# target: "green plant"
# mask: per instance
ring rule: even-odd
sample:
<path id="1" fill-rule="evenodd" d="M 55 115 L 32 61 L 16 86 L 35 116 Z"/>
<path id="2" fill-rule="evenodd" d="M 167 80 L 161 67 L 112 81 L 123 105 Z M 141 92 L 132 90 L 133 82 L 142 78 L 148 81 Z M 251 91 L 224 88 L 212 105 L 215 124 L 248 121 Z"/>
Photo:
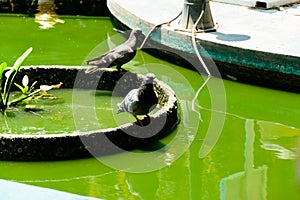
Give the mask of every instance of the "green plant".
<path id="1" fill-rule="evenodd" d="M 23 55 L 19 57 L 11 69 L 7 71 L 7 65 L 5 62 L 1 64 L 0 65 L 0 94 L 1 92 L 0 99 L 0 111 L 4 112 L 9 106 L 14 106 L 23 101 L 29 99 L 29 100 L 36 99 L 44 98 L 49 99 L 55 99 L 56 97 L 52 95 L 45 92 L 54 88 L 59 88 L 63 84 L 62 83 L 55 85 L 42 85 L 41 84 L 40 89 L 35 89 L 34 86 L 37 82 L 35 81 L 30 87 L 29 84 L 29 78 L 26 74 L 22 80 L 22 85 L 15 83 L 14 84 L 14 80 L 21 67 L 21 65 L 27 57 L 31 52 L 32 51 L 32 47 L 30 47 Z M 18 97 L 13 99 L 14 100 L 9 101 L 11 90 L 13 84 L 20 89 L 21 93 L 22 94 Z M 3 89 L 2 86 L 3 76 L 4 74 L 6 78 L 5 83 Z M 35 105 L 30 105 L 33 106 Z"/>
<path id="2" fill-rule="evenodd" d="M 7 67 L 7 63 L 5 63 L 5 62 L 0 65 L 0 91 L 1 95 L 0 100 L 0 109 L 1 111 L 5 111 L 7 108 L 9 104 L 9 97 L 11 90 L 12 85 L 14 81 L 15 77 L 19 70 L 21 66 L 21 65 L 27 57 L 32 51 L 32 47 L 31 47 L 25 51 L 22 56 L 19 57 L 14 64 L 12 68 L 5 73 L 4 74 L 5 71 Z M 3 75 L 5 74 L 6 78 L 5 83 L 3 89 L 2 87 Z"/>
<path id="3" fill-rule="evenodd" d="M 27 75 L 24 75 L 23 79 L 22 80 L 22 86 L 16 83 L 13 84 L 16 86 L 20 89 L 21 93 L 21 94 L 18 98 L 14 98 L 13 100 L 8 103 L 8 106 L 13 106 L 17 104 L 22 101 L 26 100 L 27 99 L 34 99 L 37 95 L 39 98 L 40 92 L 40 91 L 44 91 L 41 89 L 35 89 L 34 86 L 37 82 L 36 80 L 30 87 L 28 86 L 29 82 L 29 79 Z"/>
<path id="4" fill-rule="evenodd" d="M 28 86 L 29 82 L 29 79 L 27 75 L 24 75 L 23 79 L 22 80 L 22 84 L 23 86 L 20 85 L 16 83 L 14 83 L 21 91 L 23 95 L 25 95 L 29 94 L 34 90 L 34 86 L 37 82 L 36 80 L 30 87 Z"/>

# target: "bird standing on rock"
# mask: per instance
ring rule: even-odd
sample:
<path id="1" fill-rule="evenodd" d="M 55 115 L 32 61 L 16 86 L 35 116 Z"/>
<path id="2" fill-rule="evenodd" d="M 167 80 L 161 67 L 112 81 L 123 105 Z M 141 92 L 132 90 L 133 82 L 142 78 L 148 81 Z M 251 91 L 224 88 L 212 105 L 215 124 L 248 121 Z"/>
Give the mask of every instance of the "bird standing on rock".
<path id="1" fill-rule="evenodd" d="M 153 82 L 154 84 L 155 75 L 151 73 L 148 73 L 143 81 L 140 86 L 136 89 L 132 89 L 125 97 L 122 102 L 117 105 L 119 109 L 118 113 L 123 112 L 131 113 L 135 118 L 140 125 L 144 126 L 142 122 L 142 121 L 137 118 L 137 115 L 146 115 L 147 117 L 147 124 L 150 123 L 150 118 L 148 114 L 150 112 L 157 106 L 158 100 L 158 96 L 156 92 L 154 91 L 154 87 Z"/>
<path id="2" fill-rule="evenodd" d="M 96 71 L 100 68 L 107 68 L 115 66 L 120 71 L 122 65 L 132 60 L 136 54 L 136 51 L 138 43 L 138 38 L 142 35 L 142 31 L 137 28 L 132 30 L 129 37 L 126 42 L 107 52 L 99 57 L 89 60 L 86 61 L 87 64 L 97 66 L 86 70 L 85 72 L 88 73 L 92 73 Z"/>

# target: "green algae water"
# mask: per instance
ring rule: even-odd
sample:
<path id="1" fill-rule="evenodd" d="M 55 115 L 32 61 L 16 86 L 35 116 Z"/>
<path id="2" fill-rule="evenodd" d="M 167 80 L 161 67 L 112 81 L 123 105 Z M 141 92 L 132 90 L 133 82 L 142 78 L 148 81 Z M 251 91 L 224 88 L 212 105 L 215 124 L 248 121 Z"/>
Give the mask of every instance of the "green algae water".
<path id="1" fill-rule="evenodd" d="M 121 97 L 112 96 L 111 92 L 107 91 L 76 90 L 70 89 L 57 89 L 47 93 L 53 95 L 55 99 L 46 99 L 32 100 L 28 104 L 36 106 L 36 111 L 34 110 L 25 111 L 25 106 L 20 103 L 17 107 L 9 109 L 6 113 L 7 117 L 1 116 L 1 126 L 0 133 L 19 134 L 56 134 L 69 133 L 71 134 L 77 131 L 88 131 L 116 127 L 117 125 L 113 117 L 116 112 L 116 105 L 112 106 L 112 102 L 120 102 L 122 101 Z M 73 110 L 74 108 L 72 102 L 74 93 L 78 96 L 83 96 L 86 98 L 91 98 L 95 99 L 95 107 L 92 107 L 95 111 L 97 119 L 91 121 L 88 113 L 81 113 L 81 120 L 86 121 L 81 127 L 76 127 L 75 119 L 73 117 Z M 88 106 L 84 109 L 88 110 L 92 106 Z M 85 105 L 77 105 L 81 107 Z M 4 119 L 6 123 L 3 123 Z"/>
<path id="2" fill-rule="evenodd" d="M 299 166 L 297 166 L 297 153 L 300 130 L 299 118 L 300 114 L 299 94 L 274 90 L 213 78 L 208 82 L 216 88 L 224 87 L 225 95 L 221 93 L 206 87 L 194 98 L 205 77 L 200 76 L 197 72 L 180 67 L 158 59 L 142 51 L 138 51 L 137 57 L 125 66 L 129 71 L 145 74 L 149 72 L 155 73 L 158 79 L 168 84 L 175 92 L 179 101 L 180 113 L 180 122 L 176 129 L 167 137 L 157 143 L 132 152 L 126 152 L 98 159 L 94 158 L 66 161 L 52 162 L 16 162 L 0 161 L 0 178 L 43 187 L 104 199 L 228 199 L 300 199 L 298 179 Z M 65 24 L 57 24 L 54 29 L 40 30 L 32 18 L 21 16 L 0 16 L 1 36 L 2 40 L 0 47 L 0 60 L 11 64 L 22 51 L 33 45 L 34 51 L 26 61 L 25 65 L 81 65 L 85 59 L 96 46 L 107 39 L 107 33 L 112 36 L 116 33 L 112 30 L 113 26 L 109 18 L 60 17 L 65 20 Z M 220 137 L 215 137 L 214 133 L 218 131 L 217 127 L 221 127 Z M 140 159 L 132 156 L 133 152 L 142 156 L 146 159 Z M 160 160 L 164 163 L 160 167 L 154 168 Z M 153 152 L 153 156 L 149 160 L 148 152 Z M 227 107 L 217 106 L 224 102 Z M 201 149 L 212 149 L 201 153 Z M 117 168 L 113 163 L 121 163 Z M 142 167 L 152 170 L 143 171 Z M 13 35 L 12 32 L 23 34 Z M 109 127 L 111 122 L 105 122 Z M 83 95 L 96 95 L 88 93 Z M 111 104 L 106 107 L 112 108 Z"/>
<path id="3" fill-rule="evenodd" d="M 41 29 L 35 21 L 35 17 L 26 17 L 22 15 L 1 15 L 0 18 L 1 37 L 0 56 L 1 61 L 5 61 L 11 66 L 19 56 L 20 52 L 24 51 L 31 46 L 34 50 L 22 65 L 26 65 L 81 65 L 84 60 L 86 55 L 99 43 L 106 39 L 107 33 L 114 34 L 115 32 L 109 18 L 100 18 L 86 17 L 78 18 L 70 16 L 60 17 L 64 22 L 64 24 L 57 24 L 52 28 L 45 30 Z"/>

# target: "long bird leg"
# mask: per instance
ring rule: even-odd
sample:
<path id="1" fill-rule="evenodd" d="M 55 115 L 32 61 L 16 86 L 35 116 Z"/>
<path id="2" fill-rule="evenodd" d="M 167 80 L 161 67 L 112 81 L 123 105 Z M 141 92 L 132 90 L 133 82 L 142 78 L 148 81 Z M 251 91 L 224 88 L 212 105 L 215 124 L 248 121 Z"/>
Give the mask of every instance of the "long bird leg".
<path id="1" fill-rule="evenodd" d="M 141 120 L 136 117 L 138 116 L 134 115 L 135 118 L 137 122 L 140 126 L 143 126 L 143 124 Z"/>

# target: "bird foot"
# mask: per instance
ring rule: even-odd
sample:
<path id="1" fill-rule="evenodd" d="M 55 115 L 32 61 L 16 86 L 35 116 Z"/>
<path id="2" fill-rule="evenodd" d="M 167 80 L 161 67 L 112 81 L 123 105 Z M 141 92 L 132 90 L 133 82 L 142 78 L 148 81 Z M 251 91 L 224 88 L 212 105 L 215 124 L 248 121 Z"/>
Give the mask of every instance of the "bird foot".
<path id="1" fill-rule="evenodd" d="M 118 71 L 123 75 L 129 71 L 122 68 L 117 68 Z"/>
<path id="2" fill-rule="evenodd" d="M 144 127 L 142 126 L 146 126 L 149 125 L 151 123 L 151 119 L 149 115 L 145 115 L 147 116 L 141 120 L 136 117 L 137 121 L 136 122 L 138 125 Z"/>
<path id="3" fill-rule="evenodd" d="M 150 124 L 151 120 L 150 116 L 148 115 L 146 115 L 146 125 Z"/>
<path id="4" fill-rule="evenodd" d="M 144 126 L 142 120 L 138 119 L 138 117 L 136 116 L 134 116 L 136 120 L 136 124 L 140 126 Z"/>
<path id="5" fill-rule="evenodd" d="M 136 123 L 140 126 L 143 127 L 144 125 L 141 119 L 140 121 L 138 118 L 135 119 L 137 119 Z"/>
<path id="6" fill-rule="evenodd" d="M 151 119 L 149 115 L 146 115 L 146 118 L 141 119 L 143 120 L 138 119 L 135 115 L 136 120 L 136 124 L 142 127 L 145 126 L 149 125 L 151 123 Z"/>

